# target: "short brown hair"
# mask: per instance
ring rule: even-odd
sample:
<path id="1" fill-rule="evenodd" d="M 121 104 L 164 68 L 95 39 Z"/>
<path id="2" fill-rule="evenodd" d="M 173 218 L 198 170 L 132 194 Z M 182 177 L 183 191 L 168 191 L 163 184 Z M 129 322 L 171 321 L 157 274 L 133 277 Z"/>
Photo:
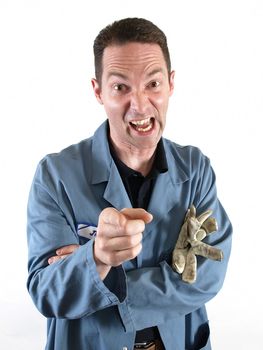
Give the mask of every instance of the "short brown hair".
<path id="1" fill-rule="evenodd" d="M 95 76 L 99 83 L 101 83 L 102 71 L 102 61 L 104 49 L 109 46 L 114 44 L 121 45 L 129 42 L 152 43 L 158 44 L 162 50 L 167 67 L 168 73 L 170 73 L 171 69 L 170 55 L 167 44 L 167 40 L 165 34 L 154 24 L 148 20 L 141 18 L 126 18 L 121 20 L 116 21 L 102 29 L 98 35 L 95 39 L 93 47 L 95 63 Z"/>

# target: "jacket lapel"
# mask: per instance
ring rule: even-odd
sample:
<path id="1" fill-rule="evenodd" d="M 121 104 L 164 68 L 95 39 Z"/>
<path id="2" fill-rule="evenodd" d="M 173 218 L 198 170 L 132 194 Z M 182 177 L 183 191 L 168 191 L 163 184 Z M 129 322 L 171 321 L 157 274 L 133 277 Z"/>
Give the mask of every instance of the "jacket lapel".
<path id="1" fill-rule="evenodd" d="M 113 160 L 109 149 L 107 132 L 108 130 L 108 125 L 106 120 L 98 129 L 95 134 L 93 139 L 92 150 L 92 177 L 91 181 L 93 185 L 105 182 L 106 186 L 103 194 L 103 198 L 112 206 L 119 210 L 120 210 L 126 207 L 131 207 L 131 203 L 127 194 L 121 178 L 119 174 L 118 170 Z"/>
<path id="2" fill-rule="evenodd" d="M 107 185 L 104 192 L 103 198 L 109 202 L 112 206 L 119 210 L 132 207 L 131 203 L 128 196 L 117 168 L 114 162 L 112 161 L 111 169 L 110 170 L 110 174 Z"/>
<path id="3" fill-rule="evenodd" d="M 148 210 L 154 217 L 153 221 L 147 225 L 147 232 L 151 231 L 154 227 L 163 217 L 167 213 L 174 207 L 179 203 L 182 191 L 182 187 L 185 182 L 189 180 L 188 174 L 186 174 L 181 166 L 179 160 L 177 163 L 175 156 L 172 154 L 169 146 L 170 142 L 164 139 L 163 138 L 165 151 L 168 167 L 168 172 L 159 175 L 155 184 L 154 188 L 149 205 Z"/>

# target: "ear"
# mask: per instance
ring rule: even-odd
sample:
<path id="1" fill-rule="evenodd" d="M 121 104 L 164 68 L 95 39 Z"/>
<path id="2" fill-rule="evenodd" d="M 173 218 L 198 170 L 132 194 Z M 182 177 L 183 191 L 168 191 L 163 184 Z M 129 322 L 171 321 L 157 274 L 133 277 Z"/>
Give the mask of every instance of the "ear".
<path id="1" fill-rule="evenodd" d="M 174 85 L 175 71 L 171 71 L 169 78 L 170 94 L 170 96 L 172 96 L 174 89 Z"/>
<path id="2" fill-rule="evenodd" d="M 104 104 L 103 103 L 101 95 L 101 90 L 99 82 L 98 83 L 97 79 L 93 78 L 91 81 L 94 93 L 97 100 L 100 104 Z"/>

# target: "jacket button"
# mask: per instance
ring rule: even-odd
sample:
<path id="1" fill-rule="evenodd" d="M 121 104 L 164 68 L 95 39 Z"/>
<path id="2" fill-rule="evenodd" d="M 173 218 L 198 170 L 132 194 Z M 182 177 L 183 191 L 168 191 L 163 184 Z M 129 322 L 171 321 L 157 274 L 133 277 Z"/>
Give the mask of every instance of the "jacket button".
<path id="1" fill-rule="evenodd" d="M 126 346 L 121 349 L 123 350 L 128 350 L 128 348 Z"/>

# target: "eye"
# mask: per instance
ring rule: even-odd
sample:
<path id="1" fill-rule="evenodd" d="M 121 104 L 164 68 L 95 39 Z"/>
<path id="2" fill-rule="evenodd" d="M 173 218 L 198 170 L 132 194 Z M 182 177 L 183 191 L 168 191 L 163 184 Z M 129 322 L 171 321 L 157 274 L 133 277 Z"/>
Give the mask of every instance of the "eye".
<path id="1" fill-rule="evenodd" d="M 151 88 L 156 88 L 160 86 L 160 82 L 158 81 L 154 81 L 150 82 L 148 86 Z"/>
<path id="2" fill-rule="evenodd" d="M 115 91 L 122 92 L 126 90 L 128 88 L 123 84 L 114 84 L 113 88 Z"/>

